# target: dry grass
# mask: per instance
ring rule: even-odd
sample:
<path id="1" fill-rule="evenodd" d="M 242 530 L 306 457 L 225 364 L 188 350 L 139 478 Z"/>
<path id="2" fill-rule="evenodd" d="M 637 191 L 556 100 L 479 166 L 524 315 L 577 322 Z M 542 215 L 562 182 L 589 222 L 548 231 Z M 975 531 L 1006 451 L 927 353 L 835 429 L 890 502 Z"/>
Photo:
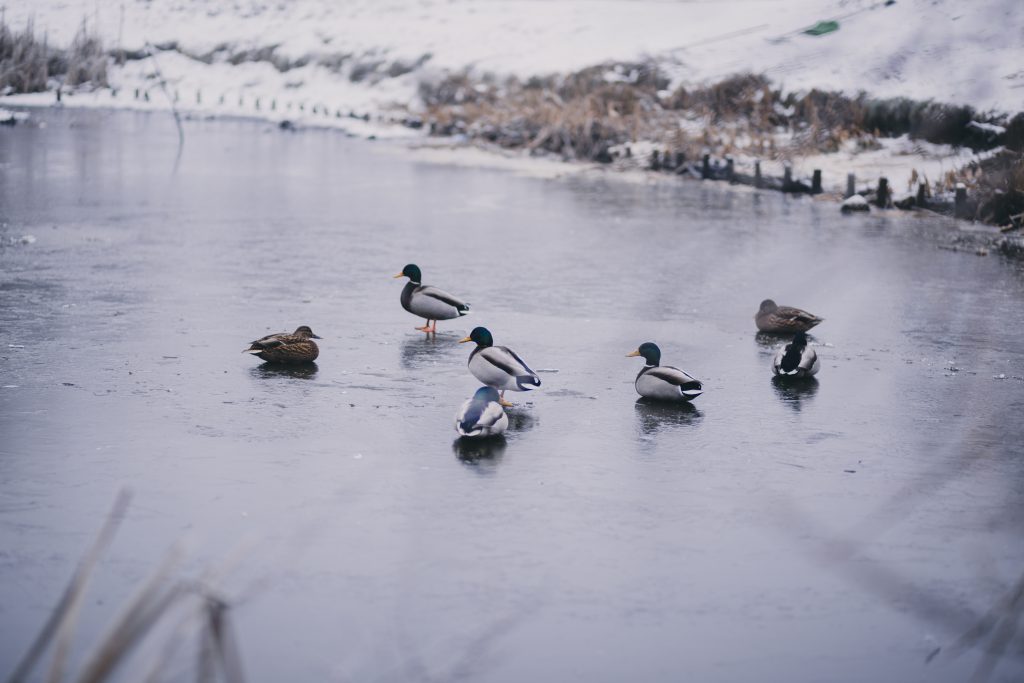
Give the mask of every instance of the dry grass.
<path id="1" fill-rule="evenodd" d="M 36 92 L 45 91 L 51 84 L 51 79 L 61 79 L 65 85 L 76 86 L 88 83 L 103 86 L 107 85 L 107 67 L 109 59 L 98 36 L 90 30 L 84 20 L 68 49 L 58 49 L 49 45 L 45 35 L 40 40 L 31 22 L 21 31 L 14 31 L 0 18 L 0 89 L 16 93 Z"/>

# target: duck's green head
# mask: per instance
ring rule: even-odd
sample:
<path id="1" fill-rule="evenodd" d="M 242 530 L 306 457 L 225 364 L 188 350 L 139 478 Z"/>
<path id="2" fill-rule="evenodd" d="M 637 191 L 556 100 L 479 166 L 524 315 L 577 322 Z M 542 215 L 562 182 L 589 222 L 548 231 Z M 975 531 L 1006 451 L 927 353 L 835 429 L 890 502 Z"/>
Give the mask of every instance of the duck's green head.
<path id="1" fill-rule="evenodd" d="M 485 386 L 477 389 L 474 395 L 474 400 L 485 402 L 501 402 L 500 396 L 497 390 L 492 387 Z"/>
<path id="2" fill-rule="evenodd" d="M 644 342 L 637 350 L 627 354 L 627 357 L 633 357 L 642 356 L 646 361 L 648 365 L 655 366 L 659 366 L 661 353 L 660 349 L 654 342 Z"/>
<path id="3" fill-rule="evenodd" d="M 461 339 L 459 343 L 474 342 L 480 347 L 488 347 L 493 345 L 493 339 L 489 329 L 482 327 L 475 327 L 468 337 Z"/>
<path id="4" fill-rule="evenodd" d="M 421 283 L 422 279 L 420 268 L 414 264 L 407 264 L 400 273 L 394 276 L 394 278 L 407 277 L 414 283 L 419 284 Z"/>
<path id="5" fill-rule="evenodd" d="M 322 339 L 322 338 L 314 333 L 310 327 L 306 325 L 302 325 L 297 328 L 293 334 L 299 336 L 307 338 Z"/>

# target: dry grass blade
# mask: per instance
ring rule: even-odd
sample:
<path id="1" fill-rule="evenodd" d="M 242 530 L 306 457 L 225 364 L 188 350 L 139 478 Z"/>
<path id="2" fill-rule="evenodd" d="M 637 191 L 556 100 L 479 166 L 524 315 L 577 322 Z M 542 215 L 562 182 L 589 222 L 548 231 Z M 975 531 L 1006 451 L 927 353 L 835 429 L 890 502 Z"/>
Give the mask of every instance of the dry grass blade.
<path id="1" fill-rule="evenodd" d="M 227 683 L 244 683 L 244 676 L 241 659 L 234 634 L 233 627 L 228 617 L 229 606 L 224 602 L 211 596 L 206 602 L 210 637 L 218 655 Z"/>
<path id="2" fill-rule="evenodd" d="M 167 587 L 162 585 L 173 568 L 180 560 L 183 553 L 180 541 L 171 549 L 134 598 L 96 650 L 78 679 L 79 683 L 98 683 L 106 678 L 126 657 L 133 648 L 174 602 L 189 593 L 179 582 Z"/>
<path id="3" fill-rule="evenodd" d="M 131 499 L 131 494 L 123 489 L 118 494 L 111 511 L 92 546 L 77 567 L 63 595 L 41 631 L 25 656 L 8 679 L 9 683 L 22 682 L 30 672 L 55 634 L 59 634 L 58 649 L 51 672 L 51 680 L 60 675 L 73 632 L 73 623 L 83 593 L 89 578 L 99 558 L 111 542 L 123 518 Z"/>

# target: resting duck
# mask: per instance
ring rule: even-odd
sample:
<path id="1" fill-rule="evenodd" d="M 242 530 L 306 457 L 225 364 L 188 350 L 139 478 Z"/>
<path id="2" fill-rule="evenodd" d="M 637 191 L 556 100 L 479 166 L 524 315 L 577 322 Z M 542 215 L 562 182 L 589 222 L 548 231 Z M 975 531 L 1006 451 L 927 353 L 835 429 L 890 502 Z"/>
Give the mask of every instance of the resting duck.
<path id="1" fill-rule="evenodd" d="M 409 312 L 426 319 L 425 326 L 414 328 L 428 334 L 432 333 L 436 334 L 436 321 L 452 319 L 468 314 L 469 305 L 456 297 L 438 288 L 421 284 L 422 277 L 420 268 L 414 264 L 408 264 L 393 278 L 408 277 L 409 280 L 402 291 L 400 299 L 402 307 Z"/>
<path id="2" fill-rule="evenodd" d="M 505 432 L 509 424 L 509 420 L 502 407 L 498 392 L 493 387 L 482 387 L 477 390 L 472 398 L 463 403 L 455 418 L 455 428 L 461 437 L 481 438 L 499 435 Z"/>
<path id="3" fill-rule="evenodd" d="M 636 377 L 635 386 L 637 393 L 644 397 L 668 401 L 691 401 L 702 394 L 702 383 L 682 370 L 669 366 L 660 366 L 661 350 L 654 342 L 645 342 L 637 350 L 627 354 L 627 357 L 642 356 L 647 363 Z"/>
<path id="4" fill-rule="evenodd" d="M 783 306 L 778 306 L 772 299 L 766 299 L 761 303 L 759 311 L 754 316 L 757 327 L 761 332 L 781 333 L 805 332 L 821 323 L 824 319 L 798 308 Z"/>
<path id="5" fill-rule="evenodd" d="M 470 372 L 485 385 L 502 391 L 500 397 L 502 405 L 511 405 L 503 400 L 505 390 L 520 391 L 529 391 L 541 385 L 540 379 L 513 350 L 503 346 L 494 346 L 491 333 L 485 327 L 475 327 L 469 336 L 461 339 L 459 343 L 474 342 L 478 345 L 469 356 L 468 365 Z"/>
<path id="6" fill-rule="evenodd" d="M 322 339 L 313 332 L 309 326 L 304 325 L 299 327 L 291 334 L 283 332 L 269 335 L 252 342 L 250 347 L 242 352 L 252 354 L 268 362 L 293 364 L 313 362 L 318 357 L 319 351 L 317 344 L 312 339 Z"/>
<path id="7" fill-rule="evenodd" d="M 807 338 L 805 332 L 797 332 L 792 341 L 779 350 L 773 361 L 773 373 L 778 376 L 800 378 L 810 377 L 816 374 L 820 367 L 820 360 L 813 348 L 808 347 Z"/>

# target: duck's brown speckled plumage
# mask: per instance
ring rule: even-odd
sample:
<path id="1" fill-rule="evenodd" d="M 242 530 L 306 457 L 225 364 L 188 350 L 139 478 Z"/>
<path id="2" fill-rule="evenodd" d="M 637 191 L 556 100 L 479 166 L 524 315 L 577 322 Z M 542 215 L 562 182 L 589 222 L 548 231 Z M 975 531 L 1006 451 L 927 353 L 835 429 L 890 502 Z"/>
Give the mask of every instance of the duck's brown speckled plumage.
<path id="1" fill-rule="evenodd" d="M 767 299 L 762 302 L 759 310 L 754 317 L 758 329 L 763 332 L 787 334 L 807 331 L 821 323 L 824 319 L 801 309 L 787 306 L 778 306 L 774 301 Z"/>
<path id="2" fill-rule="evenodd" d="M 298 328 L 292 333 L 275 333 L 251 342 L 251 346 L 243 352 L 252 354 L 268 362 L 294 364 L 314 362 L 319 354 L 319 349 L 313 339 L 321 339 L 318 335 L 314 334 L 310 327 L 303 325 Z"/>

